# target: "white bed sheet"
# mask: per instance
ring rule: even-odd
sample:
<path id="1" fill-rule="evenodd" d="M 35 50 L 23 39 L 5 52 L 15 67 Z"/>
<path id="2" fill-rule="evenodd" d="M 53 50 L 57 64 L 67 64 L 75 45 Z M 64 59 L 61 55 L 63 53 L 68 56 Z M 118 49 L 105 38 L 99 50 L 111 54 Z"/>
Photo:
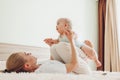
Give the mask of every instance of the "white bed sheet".
<path id="1" fill-rule="evenodd" d="M 105 72 L 101 71 L 93 71 L 92 74 L 88 75 L 82 74 L 76 75 L 78 74 L 71 74 L 73 73 L 69 74 L 56 74 L 42 73 L 38 73 L 40 74 L 36 73 L 0 73 L 0 80 L 120 80 L 120 72 L 107 72 L 103 71 Z M 4 70 L 5 68 L 6 61 L 0 61 L 0 70 Z"/>
<path id="2" fill-rule="evenodd" d="M 96 71 L 92 71 L 94 72 L 90 75 L 85 75 L 81 74 L 77 75 L 73 74 L 54 74 L 42 73 L 36 74 L 38 73 L 0 73 L 0 80 L 120 80 L 120 73 L 116 72 L 111 72 L 113 73 L 108 72 Z"/>

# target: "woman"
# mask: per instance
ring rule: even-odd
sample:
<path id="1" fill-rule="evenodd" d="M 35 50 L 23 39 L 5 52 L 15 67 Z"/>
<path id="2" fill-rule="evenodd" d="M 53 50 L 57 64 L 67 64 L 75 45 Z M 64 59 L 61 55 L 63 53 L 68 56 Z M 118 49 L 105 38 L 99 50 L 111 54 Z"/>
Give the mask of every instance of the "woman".
<path id="1" fill-rule="evenodd" d="M 29 53 L 21 52 L 14 53 L 10 56 L 9 57 L 7 60 L 6 67 L 6 72 L 18 72 L 16 73 L 21 72 L 35 72 L 39 73 L 40 72 L 47 73 L 45 72 L 50 73 L 69 73 L 75 70 L 76 70 L 76 69 L 79 64 L 77 56 L 77 53 L 75 48 L 75 44 L 74 44 L 72 32 L 69 30 L 65 30 L 65 34 L 69 40 L 70 44 L 71 52 L 71 58 L 70 62 L 66 63 L 63 63 L 57 60 L 50 60 L 46 62 L 40 63 L 42 64 L 37 64 L 37 59 Z M 90 73 L 89 69 L 88 68 L 84 68 L 86 69 L 84 73 Z"/>

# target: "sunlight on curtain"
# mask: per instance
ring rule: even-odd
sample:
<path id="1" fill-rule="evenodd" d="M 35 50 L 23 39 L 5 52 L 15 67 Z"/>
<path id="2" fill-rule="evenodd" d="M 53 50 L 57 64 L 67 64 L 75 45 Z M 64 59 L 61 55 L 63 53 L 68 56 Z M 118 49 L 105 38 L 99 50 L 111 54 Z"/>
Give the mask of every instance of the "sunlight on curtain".
<path id="1" fill-rule="evenodd" d="M 120 50 L 120 0 L 116 0 L 116 6 L 117 10 L 116 8 L 117 16 L 117 20 L 118 32 L 118 36 L 119 48 L 119 52 Z M 120 52 L 119 54 L 119 64 L 120 62 Z M 119 67 L 120 67 L 120 66 L 119 65 Z"/>
<path id="2" fill-rule="evenodd" d="M 116 0 L 116 6 L 117 10 L 116 8 L 117 12 L 117 20 L 118 30 L 119 40 L 120 42 L 120 0 Z M 120 47 L 120 43 L 119 41 L 119 45 Z"/>

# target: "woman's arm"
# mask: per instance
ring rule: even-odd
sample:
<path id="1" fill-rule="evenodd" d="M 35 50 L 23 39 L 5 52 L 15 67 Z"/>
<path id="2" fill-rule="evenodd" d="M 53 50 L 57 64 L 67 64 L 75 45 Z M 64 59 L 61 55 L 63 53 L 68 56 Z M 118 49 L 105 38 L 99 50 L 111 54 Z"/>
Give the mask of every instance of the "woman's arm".
<path id="1" fill-rule="evenodd" d="M 76 51 L 73 37 L 73 33 L 69 30 L 66 30 L 65 33 L 67 37 L 69 40 L 71 48 L 72 56 L 71 54 L 72 58 L 71 56 L 71 62 L 66 64 L 65 65 L 68 73 L 72 71 L 73 71 L 73 70 L 76 66 L 78 62 L 77 59 L 77 55 Z"/>

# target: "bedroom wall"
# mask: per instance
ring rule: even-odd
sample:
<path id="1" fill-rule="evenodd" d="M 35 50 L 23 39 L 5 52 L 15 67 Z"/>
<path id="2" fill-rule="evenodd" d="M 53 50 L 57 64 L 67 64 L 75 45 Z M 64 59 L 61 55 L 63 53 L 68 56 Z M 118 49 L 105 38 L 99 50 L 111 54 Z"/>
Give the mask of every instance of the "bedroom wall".
<path id="1" fill-rule="evenodd" d="M 94 45 L 97 52 L 98 40 L 98 29 L 97 12 L 97 8 L 98 4 L 96 0 L 0 0 L 0 43 L 10 43 L 34 46 L 41 47 L 50 47 L 44 43 L 43 40 L 47 37 L 57 38 L 58 34 L 55 28 L 56 24 L 56 20 L 61 17 L 66 17 L 71 19 L 73 24 L 73 30 L 77 32 L 80 40 L 81 41 L 88 39 L 93 42 Z"/>
<path id="2" fill-rule="evenodd" d="M 97 19 L 97 4 L 96 0 L 54 0 L 12 0 L 0 0 L 0 42 L 9 43 L 22 44 L 27 45 L 38 46 L 49 47 L 43 42 L 44 38 L 49 37 L 57 38 L 58 34 L 55 29 L 56 24 L 56 20 L 61 17 L 67 17 L 71 19 L 73 23 L 73 29 L 77 32 L 79 36 L 81 41 L 87 39 L 91 40 L 94 44 L 94 45 L 97 50 L 97 38 L 98 34 L 97 27 L 98 26 Z"/>

